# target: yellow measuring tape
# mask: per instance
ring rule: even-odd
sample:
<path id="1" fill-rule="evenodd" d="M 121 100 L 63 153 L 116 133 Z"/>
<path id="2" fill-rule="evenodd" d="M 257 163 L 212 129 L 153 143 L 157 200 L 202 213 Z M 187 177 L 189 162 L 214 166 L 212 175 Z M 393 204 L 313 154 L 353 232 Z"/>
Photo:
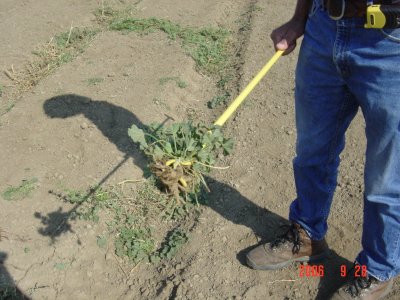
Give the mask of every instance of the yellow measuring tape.
<path id="1" fill-rule="evenodd" d="M 236 110 L 249 94 L 255 87 L 259 82 L 282 55 L 284 51 L 278 50 L 259 72 L 236 98 L 229 106 L 225 111 L 217 120 L 214 124 L 215 125 L 223 126 L 227 120 Z"/>

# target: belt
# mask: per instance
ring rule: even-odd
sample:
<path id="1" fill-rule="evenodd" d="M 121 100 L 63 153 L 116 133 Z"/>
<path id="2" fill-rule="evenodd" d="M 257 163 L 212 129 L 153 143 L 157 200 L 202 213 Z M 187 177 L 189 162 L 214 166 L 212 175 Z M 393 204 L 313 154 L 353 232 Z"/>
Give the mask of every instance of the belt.
<path id="1" fill-rule="evenodd" d="M 361 17 L 365 17 L 366 15 L 367 1 L 365 0 L 344 0 L 344 11 L 343 16 L 344 18 Z M 335 13 L 329 13 L 330 9 L 336 12 L 338 11 L 338 7 L 336 7 L 337 3 L 342 1 L 338 0 L 324 0 L 324 7 L 329 11 L 327 12 L 331 15 L 335 15 Z M 374 4 L 380 4 L 384 1 L 380 0 L 382 1 L 374 1 Z M 340 7 L 339 10 L 341 10 Z"/>

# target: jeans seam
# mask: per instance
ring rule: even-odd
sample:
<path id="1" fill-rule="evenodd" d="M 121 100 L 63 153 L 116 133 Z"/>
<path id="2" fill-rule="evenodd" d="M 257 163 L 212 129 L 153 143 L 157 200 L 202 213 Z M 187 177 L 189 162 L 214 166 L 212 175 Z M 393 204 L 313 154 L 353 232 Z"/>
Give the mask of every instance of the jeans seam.
<path id="1" fill-rule="evenodd" d="M 324 8 L 323 4 L 321 0 L 314 0 L 312 4 L 311 8 L 308 15 L 308 18 L 310 18 L 319 10 L 323 10 Z"/>
<path id="2" fill-rule="evenodd" d="M 331 163 L 334 160 L 335 156 L 335 150 L 338 146 L 338 141 L 340 129 L 342 122 L 344 119 L 344 112 L 346 111 L 347 103 L 350 97 L 349 93 L 346 89 L 339 111 L 336 125 L 335 127 L 335 131 L 332 138 L 329 148 L 328 162 L 326 166 L 326 174 L 330 173 L 329 172 L 329 167 Z M 331 194 L 335 188 L 335 186 L 331 186 L 328 191 L 330 195 Z M 325 218 L 329 215 L 324 210 L 324 214 Z M 325 180 L 325 181 L 329 178 L 328 176 Z M 327 182 L 324 183 L 326 183 L 328 186 Z"/>

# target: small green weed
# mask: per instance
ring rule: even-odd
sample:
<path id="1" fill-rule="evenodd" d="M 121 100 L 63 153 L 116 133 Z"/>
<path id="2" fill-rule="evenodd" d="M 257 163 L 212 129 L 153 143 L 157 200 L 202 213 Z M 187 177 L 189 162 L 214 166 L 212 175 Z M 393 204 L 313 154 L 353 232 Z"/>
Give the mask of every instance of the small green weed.
<path id="1" fill-rule="evenodd" d="M 24 180 L 23 180 L 21 184 L 19 186 L 15 187 L 11 186 L 6 189 L 2 194 L 2 196 L 5 200 L 10 201 L 21 200 L 31 195 L 32 191 L 37 187 L 37 182 L 39 181 L 35 178 Z"/>
<path id="2" fill-rule="evenodd" d="M 56 263 L 55 265 L 54 263 L 54 268 L 61 271 L 61 270 L 65 270 L 67 268 L 67 264 L 65 263 Z"/>
<path id="3" fill-rule="evenodd" d="M 98 23 L 103 26 L 108 26 L 111 21 L 118 19 L 126 18 L 131 17 L 135 10 L 134 6 L 129 6 L 123 9 L 114 9 L 113 7 L 109 6 L 105 6 L 100 8 L 99 8 L 94 11 L 94 16 L 95 14 Z"/>
<path id="4" fill-rule="evenodd" d="M 118 237 L 115 242 L 116 254 L 121 257 L 126 256 L 134 263 L 138 263 L 145 259 L 147 260 L 152 252 L 155 250 L 155 243 L 152 237 L 151 229 L 147 228 L 135 228 L 129 227 L 124 227 L 120 228 Z"/>
<path id="5" fill-rule="evenodd" d="M 223 104 L 226 104 L 230 96 L 231 95 L 227 92 L 224 93 L 226 94 L 216 96 L 214 97 L 209 101 L 207 103 L 208 108 L 213 109 Z"/>
<path id="6" fill-rule="evenodd" d="M 101 235 L 97 237 L 97 241 L 96 242 L 99 248 L 105 249 L 107 246 L 108 241 L 106 236 L 102 235 Z"/>
<path id="7" fill-rule="evenodd" d="M 90 78 L 86 80 L 87 85 L 92 86 L 98 85 L 100 83 L 104 81 L 104 78 L 96 77 L 92 77 L 94 78 Z"/>
<path id="8" fill-rule="evenodd" d="M 5 112 L 9 112 L 10 111 L 14 108 L 15 104 L 15 102 L 11 102 L 10 104 L 9 102 L 5 109 Z"/>
<path id="9" fill-rule="evenodd" d="M 181 88 L 186 88 L 187 86 L 186 82 L 185 82 L 178 77 L 163 77 L 162 79 L 161 77 L 159 81 L 161 85 L 165 85 L 167 83 L 171 81 L 175 82 L 178 87 Z"/>
<path id="10" fill-rule="evenodd" d="M 234 79 L 234 76 L 231 74 L 224 74 L 217 83 L 217 87 L 223 90 L 225 90 L 226 89 L 228 84 Z"/>
<path id="11" fill-rule="evenodd" d="M 4 88 L 2 84 L 0 82 L 0 98 L 2 96 Z"/>
<path id="12" fill-rule="evenodd" d="M 159 253 L 159 257 L 162 259 L 170 259 L 174 256 L 176 255 L 176 254 L 183 245 L 188 242 L 189 238 L 185 231 L 179 228 L 178 228 L 174 230 L 173 230 L 162 247 Z"/>
<path id="13" fill-rule="evenodd" d="M 75 213 L 78 218 L 95 222 L 99 222 L 99 212 L 102 208 L 107 207 L 112 207 L 114 203 L 119 197 L 115 189 L 106 190 L 106 189 L 99 188 L 95 190 L 91 189 L 89 192 L 81 191 L 69 190 L 65 190 L 66 195 L 56 194 L 66 201 L 72 204 L 80 204 Z"/>
<path id="14" fill-rule="evenodd" d="M 76 51 L 81 52 L 87 46 L 88 42 L 92 40 L 99 31 L 98 29 L 86 28 L 82 28 L 76 27 L 68 31 L 55 36 L 54 40 L 56 48 L 60 50 L 68 49 Z"/>
<path id="15" fill-rule="evenodd" d="M 252 4 L 250 7 L 249 11 L 252 12 L 259 12 L 263 11 L 263 8 L 262 7 L 255 4 Z"/>
<path id="16" fill-rule="evenodd" d="M 83 191 L 75 190 L 71 190 L 67 189 L 65 190 L 66 194 L 63 198 L 72 204 L 80 204 L 86 201 L 87 200 L 87 196 L 85 192 Z"/>

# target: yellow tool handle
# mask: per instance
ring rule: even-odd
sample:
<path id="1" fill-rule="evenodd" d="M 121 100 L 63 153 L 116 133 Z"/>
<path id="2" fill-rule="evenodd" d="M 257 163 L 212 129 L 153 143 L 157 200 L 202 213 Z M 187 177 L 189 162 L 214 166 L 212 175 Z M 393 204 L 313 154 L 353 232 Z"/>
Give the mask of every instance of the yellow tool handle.
<path id="1" fill-rule="evenodd" d="M 265 75 L 280 57 L 284 51 L 278 50 L 255 77 L 251 81 L 241 93 L 229 106 L 221 116 L 217 120 L 214 125 L 224 126 L 223 125 L 227 120 L 236 110 L 248 95 Z"/>

